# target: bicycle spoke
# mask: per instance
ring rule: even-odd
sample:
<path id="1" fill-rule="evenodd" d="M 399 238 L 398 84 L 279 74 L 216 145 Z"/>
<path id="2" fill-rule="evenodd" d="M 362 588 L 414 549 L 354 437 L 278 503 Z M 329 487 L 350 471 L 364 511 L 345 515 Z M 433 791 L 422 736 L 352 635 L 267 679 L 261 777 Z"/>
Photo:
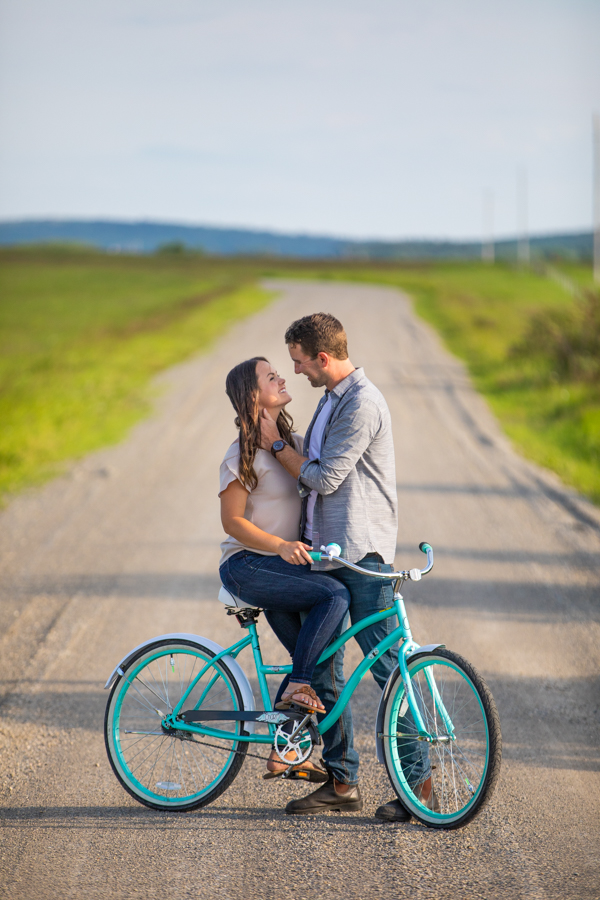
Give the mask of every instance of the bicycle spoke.
<path id="1" fill-rule="evenodd" d="M 146 777 L 146 787 L 150 787 L 154 778 L 154 773 L 156 766 L 160 759 L 162 759 L 162 755 L 156 755 L 152 764 L 150 771 Z"/>
<path id="2" fill-rule="evenodd" d="M 139 695 L 142 699 L 141 705 L 158 715 L 162 717 L 164 713 L 151 705 L 150 701 L 146 699 L 141 692 L 133 682 L 130 682 L 131 686 Z M 138 676 L 135 677 L 141 683 L 149 690 L 153 693 L 152 689 L 147 686 L 142 679 Z M 157 694 L 156 693 L 157 698 L 163 702 L 168 702 Z M 136 698 L 130 698 L 134 700 Z"/>
<path id="3" fill-rule="evenodd" d="M 142 745 L 134 755 L 127 753 L 127 761 L 130 769 L 134 773 L 144 766 L 148 759 L 155 753 L 156 749 L 154 745 L 158 744 L 159 748 L 165 747 L 166 753 L 169 745 L 166 735 L 159 739 Z M 137 762 L 132 769 L 132 765 L 137 758 Z M 140 758 L 141 753 L 145 755 Z"/>
<path id="4" fill-rule="evenodd" d="M 197 770 L 198 774 L 203 782 L 206 783 L 206 779 L 202 776 L 202 772 L 196 761 L 195 754 L 191 752 L 191 748 L 186 746 L 184 753 L 188 766 L 190 770 L 190 775 L 192 779 L 197 790 L 196 776 L 195 775 L 194 770 L 190 761 L 190 755 L 193 763 Z"/>

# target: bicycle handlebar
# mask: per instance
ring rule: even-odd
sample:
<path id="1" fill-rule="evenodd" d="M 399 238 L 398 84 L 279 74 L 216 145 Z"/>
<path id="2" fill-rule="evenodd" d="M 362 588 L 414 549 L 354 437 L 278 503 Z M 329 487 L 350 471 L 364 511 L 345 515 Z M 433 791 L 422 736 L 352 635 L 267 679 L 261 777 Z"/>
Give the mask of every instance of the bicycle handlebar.
<path id="1" fill-rule="evenodd" d="M 391 580 L 400 578 L 416 581 L 420 580 L 422 576 L 429 573 L 433 567 L 434 560 L 432 547 L 426 542 L 421 542 L 419 546 L 420 550 L 427 555 L 427 566 L 423 569 L 414 568 L 410 570 L 403 570 L 398 572 L 386 573 L 375 572 L 363 568 L 341 557 L 341 548 L 336 544 L 332 543 L 321 547 L 320 551 L 310 551 L 309 554 L 314 562 L 335 560 L 351 570 L 373 577 L 385 580 Z"/>

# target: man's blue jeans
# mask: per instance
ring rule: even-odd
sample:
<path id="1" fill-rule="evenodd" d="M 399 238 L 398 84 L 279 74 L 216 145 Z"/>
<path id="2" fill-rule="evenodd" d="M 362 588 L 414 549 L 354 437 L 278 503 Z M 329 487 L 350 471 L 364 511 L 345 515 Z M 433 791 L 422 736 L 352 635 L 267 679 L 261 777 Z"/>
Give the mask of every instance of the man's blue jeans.
<path id="1" fill-rule="evenodd" d="M 351 708 L 350 703 L 342 715 L 323 736 L 324 746 L 323 759 L 327 768 L 339 782 L 352 785 L 357 783 L 359 759 L 353 744 L 353 732 Z M 341 567 L 327 573 L 341 581 L 351 593 L 350 616 L 352 625 L 377 612 L 390 607 L 393 603 L 393 588 L 391 582 L 384 582 Z M 343 647 L 335 655 L 316 667 L 312 683 L 328 713 L 344 689 L 343 658 Z M 427 746 L 417 741 L 408 743 L 402 750 L 403 766 L 412 786 L 426 780 L 431 774 Z M 359 632 L 355 637 L 365 655 L 398 626 L 396 616 L 391 616 Z M 398 645 L 396 644 L 380 657 L 370 670 L 382 690 L 398 661 Z M 387 572 L 393 571 L 391 566 L 383 563 L 379 554 L 369 554 L 357 564 L 372 571 Z M 414 728 L 411 716 L 409 727 Z"/>

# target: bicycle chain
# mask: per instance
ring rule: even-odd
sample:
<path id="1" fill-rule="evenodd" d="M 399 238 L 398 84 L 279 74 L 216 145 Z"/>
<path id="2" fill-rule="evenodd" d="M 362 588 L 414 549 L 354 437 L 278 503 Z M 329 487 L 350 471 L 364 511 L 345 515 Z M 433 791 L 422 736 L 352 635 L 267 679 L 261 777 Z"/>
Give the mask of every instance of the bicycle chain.
<path id="1" fill-rule="evenodd" d="M 215 749 L 221 750 L 225 752 L 232 752 L 239 755 L 244 753 L 243 751 L 237 750 L 232 750 L 224 747 L 220 747 L 217 745 L 213 745 L 203 741 L 199 741 L 193 738 L 190 741 L 190 742 L 209 747 Z M 248 757 L 258 759 L 266 762 L 271 761 L 270 757 L 264 757 L 248 752 L 247 751 L 244 755 Z"/>
<path id="2" fill-rule="evenodd" d="M 218 745 L 213 745 L 203 741 L 199 741 L 194 738 L 191 738 L 190 742 L 220 750 L 228 753 L 232 752 L 236 754 L 242 754 L 249 757 L 254 758 L 265 761 L 269 761 L 270 757 L 263 757 L 256 754 L 251 753 L 247 752 L 245 754 L 240 750 L 234 750 L 223 747 L 219 747 Z"/>
<path id="3" fill-rule="evenodd" d="M 264 761 L 271 761 L 269 757 L 264 757 L 246 751 L 245 755 L 243 751 L 230 749 L 211 744 L 207 742 L 197 740 L 194 736 L 187 737 L 187 732 L 185 740 L 193 743 L 230 753 L 232 752 L 238 755 L 242 754 L 248 757 L 258 759 Z M 173 734 L 174 737 L 178 735 Z"/>

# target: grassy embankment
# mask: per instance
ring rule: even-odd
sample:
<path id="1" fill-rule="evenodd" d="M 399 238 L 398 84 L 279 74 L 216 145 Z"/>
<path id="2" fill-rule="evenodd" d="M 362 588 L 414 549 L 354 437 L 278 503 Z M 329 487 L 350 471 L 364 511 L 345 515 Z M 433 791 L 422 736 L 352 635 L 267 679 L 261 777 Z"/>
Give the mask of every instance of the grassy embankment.
<path id="1" fill-rule="evenodd" d="M 533 272 L 502 268 L 474 267 L 471 271 L 437 272 L 434 276 L 405 286 L 415 294 L 417 311 L 440 331 L 450 349 L 467 362 L 476 387 L 484 394 L 508 435 L 525 456 L 554 471 L 565 481 L 600 504 L 600 298 L 573 296 L 559 284 Z M 586 284 L 586 272 L 572 268 L 570 278 Z"/>
<path id="2" fill-rule="evenodd" d="M 254 274 L 245 263 L 227 263 L 195 257 L 158 256 L 152 257 L 109 256 L 86 251 L 30 249 L 0 252 L 0 499 L 26 485 L 38 483 L 60 471 L 64 462 L 118 440 L 149 410 L 152 397 L 148 382 L 153 374 L 205 347 L 232 323 L 261 308 L 270 296 L 254 285 Z"/>
<path id="3" fill-rule="evenodd" d="M 377 266 L 320 267 L 312 273 L 321 277 L 383 283 L 403 288 L 414 297 L 416 312 L 435 327 L 453 353 L 465 360 L 478 390 L 484 394 L 509 437 L 528 458 L 556 472 L 564 481 L 600 504 L 600 294 L 592 286 L 591 268 L 580 265 L 554 266 L 550 272 L 523 270 L 508 266 L 458 262 L 427 265 Z M 581 293 L 573 295 L 568 286 L 573 285 Z M 562 285 L 556 277 L 566 276 Z"/>
<path id="4" fill-rule="evenodd" d="M 440 263 L 428 265 L 279 261 L 214 260 L 191 256 L 123 257 L 78 251 L 24 250 L 0 252 L 2 295 L 0 319 L 0 495 L 41 480 L 60 470 L 61 463 L 117 440 L 148 410 L 151 399 L 148 383 L 151 375 L 203 348 L 234 321 L 262 307 L 269 297 L 253 285 L 262 274 L 380 282 L 403 288 L 414 297 L 417 312 L 436 327 L 452 351 L 467 362 L 476 385 L 487 398 L 509 436 L 527 456 L 555 471 L 567 482 L 600 504 L 600 302 L 585 308 L 556 278 L 499 265 L 491 267 L 475 263 Z M 570 266 L 562 272 L 583 289 L 591 287 L 591 272 L 583 267 Z"/>

